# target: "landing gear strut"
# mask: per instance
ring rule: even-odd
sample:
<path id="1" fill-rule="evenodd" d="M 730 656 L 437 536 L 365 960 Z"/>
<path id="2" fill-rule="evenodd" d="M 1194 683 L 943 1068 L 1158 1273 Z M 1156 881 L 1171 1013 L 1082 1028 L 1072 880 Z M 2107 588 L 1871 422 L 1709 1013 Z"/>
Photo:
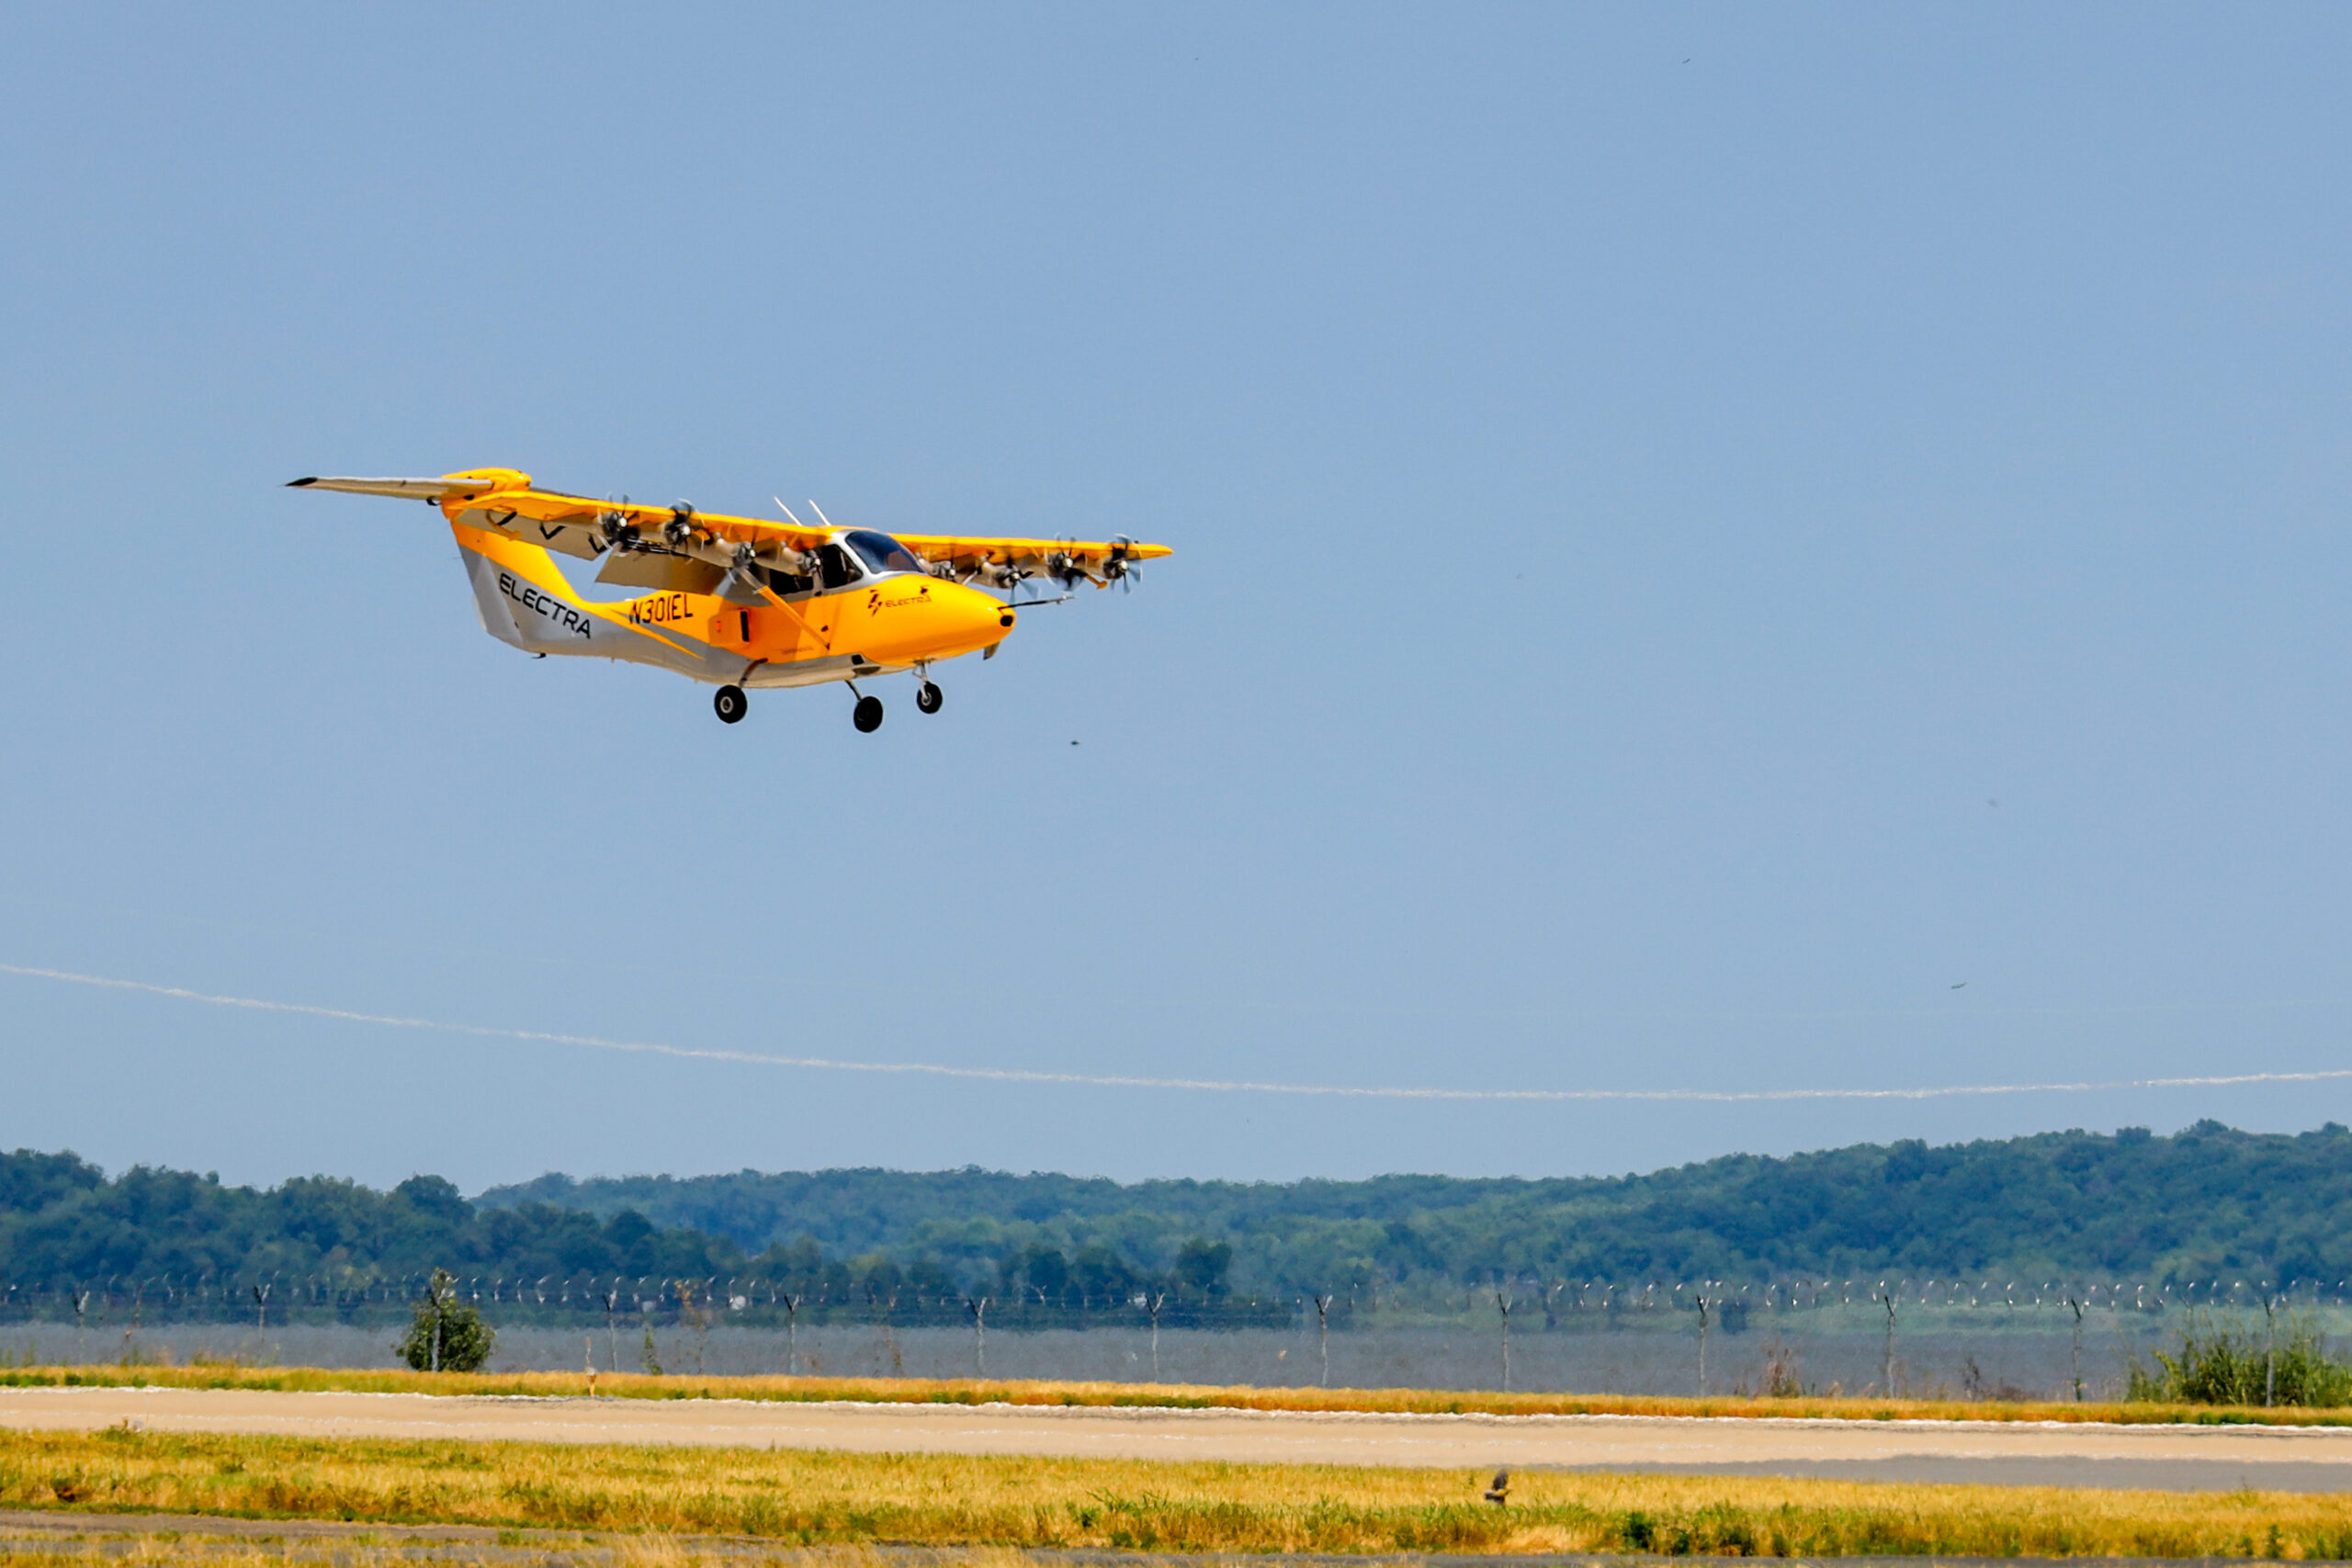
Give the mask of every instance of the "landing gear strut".
<path id="1" fill-rule="evenodd" d="M 745 693 L 739 686 L 729 684 L 721 686 L 714 697 L 714 708 L 720 720 L 730 725 L 740 722 L 747 713 L 747 700 Z"/>
<path id="2" fill-rule="evenodd" d="M 937 685 L 926 680 L 918 688 L 916 702 L 919 710 L 927 715 L 938 713 L 943 705 L 944 694 Z"/>
<path id="3" fill-rule="evenodd" d="M 884 716 L 883 704 L 877 696 L 860 695 L 854 710 L 854 725 L 860 733 L 872 733 L 881 726 Z"/>

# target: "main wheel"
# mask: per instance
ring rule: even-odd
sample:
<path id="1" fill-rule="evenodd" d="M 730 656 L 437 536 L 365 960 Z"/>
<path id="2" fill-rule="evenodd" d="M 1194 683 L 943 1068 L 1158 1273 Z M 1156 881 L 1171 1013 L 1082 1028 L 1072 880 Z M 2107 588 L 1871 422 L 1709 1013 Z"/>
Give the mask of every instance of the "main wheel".
<path id="1" fill-rule="evenodd" d="M 747 698 L 743 690 L 734 684 L 721 686 L 714 697 L 714 708 L 720 720 L 729 725 L 741 721 L 747 711 Z"/>
<path id="2" fill-rule="evenodd" d="M 854 724 L 860 732 L 870 733 L 877 729 L 883 722 L 884 709 L 881 700 L 872 694 L 859 697 L 854 711 Z"/>
<path id="3" fill-rule="evenodd" d="M 934 714 L 941 710 L 944 695 L 935 683 L 926 681 L 919 686 L 915 704 L 923 714 Z"/>

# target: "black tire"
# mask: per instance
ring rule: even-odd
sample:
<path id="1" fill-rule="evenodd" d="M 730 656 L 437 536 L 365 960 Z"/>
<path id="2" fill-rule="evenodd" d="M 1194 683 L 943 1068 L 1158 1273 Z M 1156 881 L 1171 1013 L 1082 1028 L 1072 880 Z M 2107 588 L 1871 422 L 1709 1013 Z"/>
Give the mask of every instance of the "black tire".
<path id="1" fill-rule="evenodd" d="M 730 725 L 740 722 L 745 716 L 748 705 L 745 693 L 739 686 L 729 684 L 720 687 L 714 698 L 714 708 L 721 721 Z"/>
<path id="2" fill-rule="evenodd" d="M 872 695 L 859 697 L 854 711 L 854 724 L 861 733 L 870 733 L 877 729 L 883 722 L 884 713 L 883 704 L 879 698 Z"/>
<path id="3" fill-rule="evenodd" d="M 938 685 L 926 681 L 920 685 L 916 698 L 916 705 L 923 714 L 934 714 L 940 711 L 944 702 L 944 694 Z"/>

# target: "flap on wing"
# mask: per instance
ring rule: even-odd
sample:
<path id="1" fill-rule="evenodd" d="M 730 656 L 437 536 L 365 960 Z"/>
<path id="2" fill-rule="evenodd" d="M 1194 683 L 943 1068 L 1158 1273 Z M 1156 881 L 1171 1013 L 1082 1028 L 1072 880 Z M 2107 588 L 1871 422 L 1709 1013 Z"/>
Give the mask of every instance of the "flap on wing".
<path id="1" fill-rule="evenodd" d="M 893 536 L 931 561 L 951 563 L 960 570 L 986 565 L 1036 570 L 1072 569 L 1089 575 L 1119 575 L 1135 563 L 1171 555 L 1170 547 L 1125 538 L 1094 540 L 933 536 L 897 532 Z"/>
<path id="2" fill-rule="evenodd" d="M 726 573 L 723 568 L 697 559 L 674 555 L 649 552 L 626 552 L 610 551 L 596 576 L 597 582 L 613 585 L 704 594 L 714 592 Z"/>

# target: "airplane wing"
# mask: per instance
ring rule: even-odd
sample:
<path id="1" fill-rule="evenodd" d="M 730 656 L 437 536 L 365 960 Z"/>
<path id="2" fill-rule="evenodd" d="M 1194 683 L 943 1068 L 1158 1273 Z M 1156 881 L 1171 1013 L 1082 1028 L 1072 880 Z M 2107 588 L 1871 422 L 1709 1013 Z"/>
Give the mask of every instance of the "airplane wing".
<path id="1" fill-rule="evenodd" d="M 454 475 L 438 478 L 369 478 L 305 477 L 288 482 L 288 488 L 312 488 L 344 492 L 422 500 L 431 502 L 478 495 L 494 488 L 494 481 L 481 476 Z"/>
<path id="2" fill-rule="evenodd" d="M 684 503 L 664 507 L 569 495 L 533 488 L 528 475 L 509 469 L 481 469 L 428 479 L 305 478 L 291 486 L 424 500 L 437 503 L 457 522 L 494 528 L 581 559 L 594 560 L 617 547 L 625 554 L 674 555 L 724 567 L 736 562 L 744 546 L 763 562 L 784 561 L 831 541 L 836 529 L 696 511 Z M 1102 587 L 1127 575 L 1136 562 L 1171 555 L 1170 548 L 1122 536 L 1104 541 L 890 533 L 936 571 L 1001 587 L 1041 573 L 1069 586 L 1083 577 Z"/>
<path id="3" fill-rule="evenodd" d="M 981 576 L 984 580 L 1000 582 L 1014 575 L 1046 574 L 1069 584 L 1084 576 L 1102 587 L 1126 575 L 1136 563 L 1171 555 L 1169 547 L 1141 543 L 1123 536 L 1105 541 L 966 536 L 935 536 L 894 532 L 890 536 L 934 565 L 951 567 L 958 577 Z"/>
<path id="4" fill-rule="evenodd" d="M 452 520 L 475 527 L 489 526 L 582 559 L 594 560 L 619 544 L 626 553 L 680 553 L 725 561 L 739 545 L 748 544 L 763 556 L 807 550 L 830 540 L 831 531 L 752 518 L 699 513 L 684 503 L 665 507 L 570 495 L 533 488 L 529 475 L 509 469 L 480 469 L 429 479 L 311 477 L 291 481 L 291 487 L 423 500 L 440 505 Z"/>

